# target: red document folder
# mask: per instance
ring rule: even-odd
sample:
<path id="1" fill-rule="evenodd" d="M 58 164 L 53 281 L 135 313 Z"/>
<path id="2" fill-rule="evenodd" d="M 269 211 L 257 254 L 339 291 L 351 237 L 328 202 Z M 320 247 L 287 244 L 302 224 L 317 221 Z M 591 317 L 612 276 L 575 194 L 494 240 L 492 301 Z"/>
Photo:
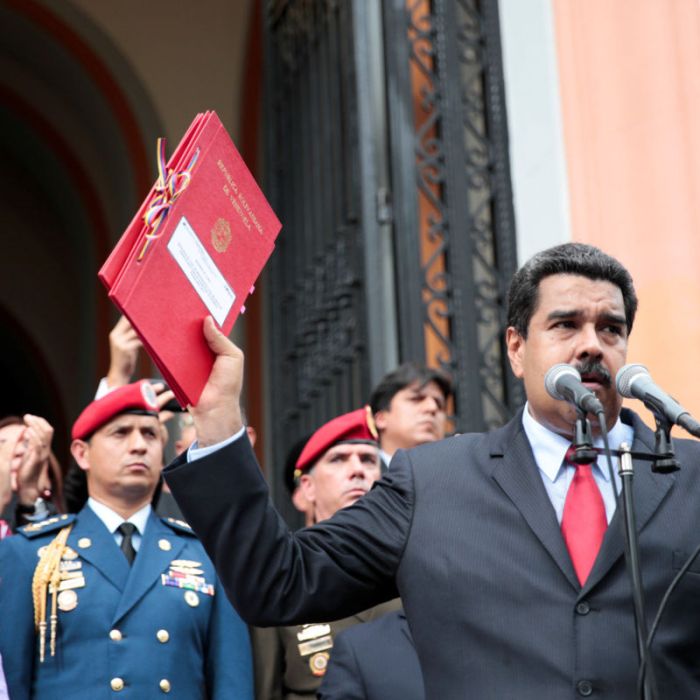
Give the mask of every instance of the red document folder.
<path id="1" fill-rule="evenodd" d="M 202 324 L 206 315 L 211 315 L 225 334 L 229 334 L 258 276 L 272 252 L 281 225 L 215 113 L 207 112 L 196 117 L 167 163 L 161 166 L 161 175 L 98 274 L 109 291 L 109 296 L 134 326 L 148 352 L 181 405 L 196 404 L 212 367 L 214 357 L 203 339 Z"/>

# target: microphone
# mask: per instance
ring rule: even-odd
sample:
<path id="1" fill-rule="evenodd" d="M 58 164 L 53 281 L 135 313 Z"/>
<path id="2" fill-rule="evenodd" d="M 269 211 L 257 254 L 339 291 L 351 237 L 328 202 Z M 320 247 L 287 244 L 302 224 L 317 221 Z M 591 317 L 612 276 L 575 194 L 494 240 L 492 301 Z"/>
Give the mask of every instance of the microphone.
<path id="1" fill-rule="evenodd" d="M 617 390 L 625 398 L 636 398 L 642 401 L 651 412 L 666 419 L 672 424 L 678 425 L 696 437 L 700 437 L 700 423 L 693 418 L 688 411 L 654 383 L 647 368 L 640 364 L 627 364 L 618 371 L 616 379 Z"/>
<path id="2" fill-rule="evenodd" d="M 565 363 L 561 363 L 553 366 L 548 370 L 545 376 L 545 387 L 547 391 L 554 399 L 567 401 L 573 404 L 580 410 L 586 413 L 598 414 L 604 411 L 603 405 L 593 392 L 582 385 L 580 373 L 573 367 Z"/>

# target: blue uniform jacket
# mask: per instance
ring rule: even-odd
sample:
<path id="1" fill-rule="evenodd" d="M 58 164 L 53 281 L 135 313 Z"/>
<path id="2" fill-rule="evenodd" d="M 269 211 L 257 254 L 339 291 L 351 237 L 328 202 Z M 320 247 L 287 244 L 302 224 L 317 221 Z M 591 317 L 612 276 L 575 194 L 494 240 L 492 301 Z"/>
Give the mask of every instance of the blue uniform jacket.
<path id="1" fill-rule="evenodd" d="M 96 700 L 110 698 L 140 700 L 162 697 L 186 699 L 253 699 L 253 689 L 250 644 L 247 628 L 228 602 L 202 546 L 184 522 L 158 518 L 151 514 L 132 568 L 102 522 L 87 505 L 78 515 L 58 516 L 25 528 L 0 543 L 0 651 L 12 700 Z M 50 657 L 47 634 L 46 660 L 40 664 L 33 618 L 32 579 L 38 560 L 37 551 L 55 538 L 59 530 L 72 522 L 73 527 L 66 544 L 79 555 L 71 566 L 84 573 L 85 587 L 76 588 L 77 604 L 72 610 L 59 610 L 56 656 Z M 171 562 L 181 560 L 203 571 L 202 577 L 213 586 L 213 595 L 164 584 L 162 575 L 170 572 Z"/>

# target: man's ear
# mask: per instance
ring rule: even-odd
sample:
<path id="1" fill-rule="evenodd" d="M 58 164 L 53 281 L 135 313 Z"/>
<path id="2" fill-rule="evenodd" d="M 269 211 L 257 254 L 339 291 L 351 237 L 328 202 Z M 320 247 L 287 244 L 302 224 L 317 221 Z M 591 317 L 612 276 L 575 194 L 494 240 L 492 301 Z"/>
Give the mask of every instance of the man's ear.
<path id="1" fill-rule="evenodd" d="M 292 502 L 295 508 L 300 512 L 306 514 L 309 509 L 310 509 L 310 505 L 307 501 L 304 492 L 299 485 L 294 491 L 291 497 Z"/>
<path id="2" fill-rule="evenodd" d="M 303 473 L 299 479 L 299 489 L 304 499 L 310 504 L 315 504 L 315 481 L 311 475 L 307 473 Z"/>
<path id="3" fill-rule="evenodd" d="M 509 326 L 506 331 L 506 344 L 508 356 L 513 373 L 515 377 L 520 379 L 524 376 L 523 365 L 523 357 L 526 341 L 515 327 Z"/>
<path id="4" fill-rule="evenodd" d="M 87 472 L 90 467 L 88 457 L 89 447 L 89 443 L 83 440 L 77 439 L 71 443 L 70 451 L 73 457 L 80 468 Z"/>
<path id="5" fill-rule="evenodd" d="M 386 429 L 387 423 L 387 415 L 388 411 L 386 409 L 382 409 L 374 414 L 374 421 L 377 431 L 382 431 Z"/>

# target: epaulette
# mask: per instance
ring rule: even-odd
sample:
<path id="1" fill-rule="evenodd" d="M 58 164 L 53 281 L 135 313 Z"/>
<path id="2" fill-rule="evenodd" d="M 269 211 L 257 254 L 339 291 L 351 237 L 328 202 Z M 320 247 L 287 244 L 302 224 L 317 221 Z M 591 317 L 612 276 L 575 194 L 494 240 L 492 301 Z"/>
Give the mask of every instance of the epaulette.
<path id="1" fill-rule="evenodd" d="M 63 514 L 53 516 L 39 522 L 26 525 L 17 529 L 17 533 L 21 534 L 30 539 L 58 530 L 74 522 L 77 516 L 74 514 Z"/>
<path id="2" fill-rule="evenodd" d="M 188 534 L 194 536 L 194 532 L 187 522 L 182 520 L 170 517 L 165 517 L 161 519 L 163 522 L 174 530 L 179 532 L 183 532 Z"/>

